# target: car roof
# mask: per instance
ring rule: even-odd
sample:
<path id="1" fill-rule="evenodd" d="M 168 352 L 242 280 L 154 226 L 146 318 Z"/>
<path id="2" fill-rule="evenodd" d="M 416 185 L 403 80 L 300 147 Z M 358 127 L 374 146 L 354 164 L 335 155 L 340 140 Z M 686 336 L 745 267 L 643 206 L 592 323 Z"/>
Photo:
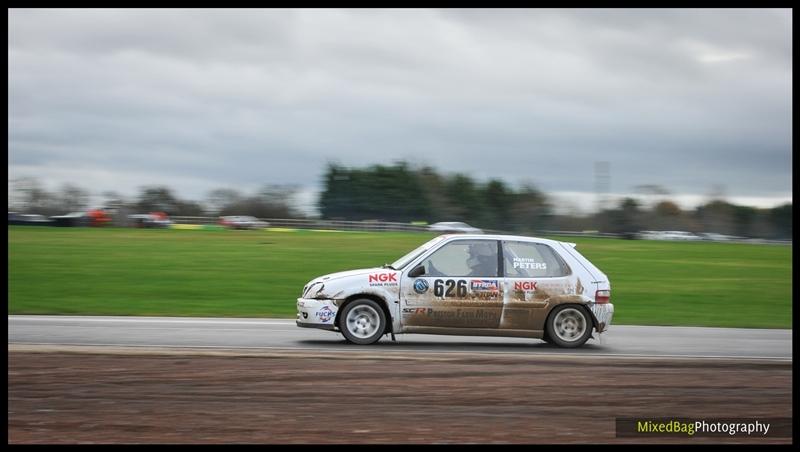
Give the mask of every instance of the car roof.
<path id="1" fill-rule="evenodd" d="M 496 234 L 467 234 L 462 233 L 458 234 L 444 234 L 441 236 L 448 240 L 453 238 L 458 239 L 469 239 L 474 240 L 476 239 L 489 240 L 524 241 L 542 243 L 548 243 L 552 244 L 557 243 L 568 243 L 556 240 L 527 236 Z"/>

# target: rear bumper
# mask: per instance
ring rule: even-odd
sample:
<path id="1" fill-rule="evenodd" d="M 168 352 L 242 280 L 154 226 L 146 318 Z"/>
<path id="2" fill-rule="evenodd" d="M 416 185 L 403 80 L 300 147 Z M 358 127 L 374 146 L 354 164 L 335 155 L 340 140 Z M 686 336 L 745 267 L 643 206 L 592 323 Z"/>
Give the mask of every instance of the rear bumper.
<path id="1" fill-rule="evenodd" d="M 590 304 L 589 308 L 596 322 L 597 330 L 600 333 L 607 331 L 611 324 L 614 312 L 614 307 L 612 303 L 596 304 Z"/>
<path id="2" fill-rule="evenodd" d="M 338 308 L 332 299 L 311 299 L 297 298 L 297 311 L 296 322 L 297 326 L 309 328 L 317 328 L 329 330 L 336 330 L 335 319 Z"/>

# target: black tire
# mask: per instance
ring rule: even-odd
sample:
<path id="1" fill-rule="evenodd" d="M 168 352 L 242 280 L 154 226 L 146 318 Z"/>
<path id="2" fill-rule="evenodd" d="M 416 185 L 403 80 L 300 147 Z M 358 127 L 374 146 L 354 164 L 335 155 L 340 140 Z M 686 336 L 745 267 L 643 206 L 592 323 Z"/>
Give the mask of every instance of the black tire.
<path id="1" fill-rule="evenodd" d="M 387 323 L 386 316 L 381 306 L 375 301 L 368 299 L 357 299 L 347 304 L 342 311 L 339 317 L 338 324 L 340 331 L 348 342 L 360 345 L 366 345 L 374 343 L 378 341 L 384 333 Z"/>
<path id="2" fill-rule="evenodd" d="M 582 346 L 592 335 L 593 327 L 593 323 L 590 315 L 583 306 L 571 305 L 563 305 L 555 308 L 550 314 L 547 321 L 545 334 L 549 342 L 560 347 L 569 348 L 574 348 Z"/>

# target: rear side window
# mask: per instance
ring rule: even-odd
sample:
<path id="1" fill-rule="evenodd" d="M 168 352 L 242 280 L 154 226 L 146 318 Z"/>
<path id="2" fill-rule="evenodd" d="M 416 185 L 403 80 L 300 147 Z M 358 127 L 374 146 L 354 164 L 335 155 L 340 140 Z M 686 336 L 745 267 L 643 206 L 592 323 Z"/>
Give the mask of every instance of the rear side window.
<path id="1" fill-rule="evenodd" d="M 536 243 L 504 241 L 503 246 L 505 277 L 518 278 L 558 277 L 570 275 L 570 269 L 560 256 L 548 245 Z"/>

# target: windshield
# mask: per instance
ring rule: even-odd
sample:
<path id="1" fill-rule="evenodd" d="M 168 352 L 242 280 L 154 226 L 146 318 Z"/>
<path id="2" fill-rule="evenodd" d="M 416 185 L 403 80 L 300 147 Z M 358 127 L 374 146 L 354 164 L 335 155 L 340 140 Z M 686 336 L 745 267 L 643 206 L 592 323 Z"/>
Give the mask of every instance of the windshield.
<path id="1" fill-rule="evenodd" d="M 438 236 L 423 244 L 400 258 L 391 264 L 391 267 L 397 270 L 400 270 L 417 257 L 432 247 L 437 243 L 445 238 L 444 236 Z"/>

